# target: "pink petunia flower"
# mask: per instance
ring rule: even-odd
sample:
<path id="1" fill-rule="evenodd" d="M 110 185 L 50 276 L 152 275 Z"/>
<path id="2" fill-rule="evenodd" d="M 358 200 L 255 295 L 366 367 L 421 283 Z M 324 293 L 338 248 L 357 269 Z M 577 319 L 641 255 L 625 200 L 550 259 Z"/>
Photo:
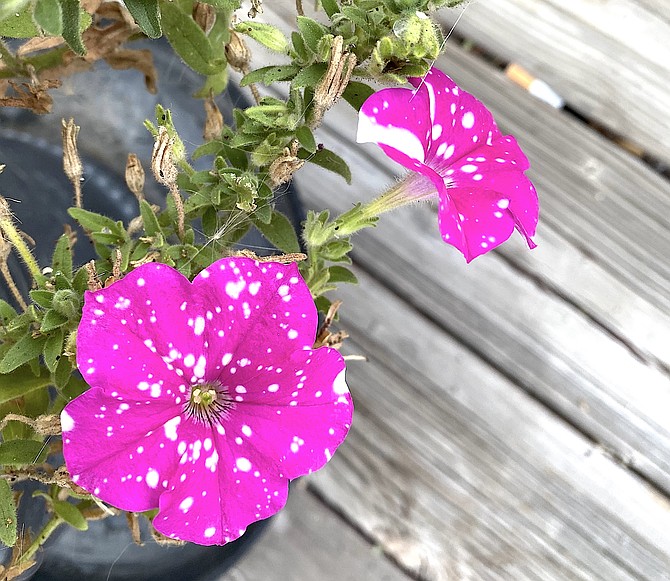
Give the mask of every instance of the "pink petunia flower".
<path id="1" fill-rule="evenodd" d="M 159 510 L 152 524 L 167 536 L 206 545 L 226 543 L 242 535 L 248 524 L 276 513 L 285 505 L 289 480 L 321 468 L 343 441 L 349 429 L 353 408 L 344 375 L 345 363 L 337 351 L 323 347 L 313 351 L 318 316 L 309 291 L 295 264 L 261 263 L 245 258 L 227 258 L 216 262 L 196 276 L 192 283 L 171 267 L 158 263 L 142 265 L 106 289 L 87 293 L 77 339 L 77 364 L 90 389 L 67 405 L 61 415 L 64 460 L 74 482 L 109 504 L 128 511 Z"/>
<path id="2" fill-rule="evenodd" d="M 417 77 L 409 80 L 417 89 L 392 88 L 380 90 L 368 98 L 360 109 L 357 142 L 376 142 L 390 158 L 414 171 L 405 181 L 405 194 L 414 200 L 439 194 L 438 222 L 443 239 L 463 253 L 467 261 L 487 252 L 507 240 L 515 228 L 526 238 L 529 247 L 536 247 L 531 238 L 535 233 L 539 210 L 536 190 L 524 173 L 530 167 L 527 159 L 512 136 L 503 136 L 485 106 L 473 96 L 462 90 L 447 76 L 433 67 L 423 80 Z"/>

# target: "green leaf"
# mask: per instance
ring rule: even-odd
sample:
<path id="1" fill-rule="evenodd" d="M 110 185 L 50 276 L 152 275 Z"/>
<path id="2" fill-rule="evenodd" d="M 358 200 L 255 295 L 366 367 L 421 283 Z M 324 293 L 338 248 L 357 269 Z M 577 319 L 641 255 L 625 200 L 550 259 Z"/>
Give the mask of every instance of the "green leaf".
<path id="1" fill-rule="evenodd" d="M 319 256 L 326 260 L 350 263 L 350 259 L 347 254 L 352 250 L 353 246 L 348 239 L 342 239 L 340 240 L 334 240 L 323 246 L 319 250 Z"/>
<path id="2" fill-rule="evenodd" d="M 13 547 L 17 540 L 17 515 L 13 492 L 8 482 L 4 479 L 0 479 L 0 542 L 8 547 Z"/>
<path id="3" fill-rule="evenodd" d="M 336 1 L 337 0 L 321 0 L 321 4 L 328 17 L 332 19 L 333 15 L 340 11 L 340 9 Z"/>
<path id="4" fill-rule="evenodd" d="M 61 6 L 62 16 L 62 35 L 69 47 L 78 55 L 82 56 L 86 54 L 86 49 L 83 43 L 80 30 L 81 18 L 80 6 L 78 0 L 59 0 Z"/>
<path id="5" fill-rule="evenodd" d="M 228 83 L 228 69 L 226 68 L 221 71 L 212 75 L 208 75 L 202 88 L 197 91 L 193 97 L 205 99 L 211 94 L 218 95 L 224 92 Z"/>
<path id="6" fill-rule="evenodd" d="M 293 88 L 310 87 L 315 87 L 326 72 L 327 66 L 325 63 L 315 63 L 303 69 L 296 75 L 291 84 Z"/>
<path id="7" fill-rule="evenodd" d="M 59 329 L 49 336 L 44 346 L 43 353 L 45 363 L 50 372 L 55 372 L 59 360 L 62 354 L 64 333 L 62 329 Z"/>
<path id="8" fill-rule="evenodd" d="M 149 203 L 144 200 L 140 200 L 140 211 L 143 222 L 144 230 L 147 236 L 153 237 L 162 233 L 162 231 L 157 218 Z"/>
<path id="9" fill-rule="evenodd" d="M 0 4 L 0 20 L 15 18 L 15 14 L 20 13 L 28 5 L 30 0 L 4 0 Z M 0 34 L 5 35 L 6 33 L 1 30 L 5 23 L 3 22 L 0 26 Z"/>
<path id="10" fill-rule="evenodd" d="M 204 75 L 213 75 L 222 71 L 226 65 L 225 59 L 215 57 L 213 48 L 204 32 L 190 16 L 179 9 L 175 4 L 165 2 L 161 6 L 161 11 L 163 30 L 173 48 L 186 64 L 195 71 Z"/>
<path id="11" fill-rule="evenodd" d="M 52 267 L 54 272 L 59 272 L 59 271 L 69 279 L 71 279 L 73 274 L 72 253 L 69 236 L 64 233 L 59 239 L 56 245 L 52 259 Z"/>
<path id="12" fill-rule="evenodd" d="M 0 298 L 0 324 L 4 325 L 10 320 L 14 319 L 18 315 L 14 308 L 5 301 Z"/>
<path id="13" fill-rule="evenodd" d="M 67 385 L 71 377 L 73 369 L 72 365 L 68 357 L 64 356 L 59 359 L 55 370 L 53 374 L 53 381 L 57 388 L 62 389 Z"/>
<path id="14" fill-rule="evenodd" d="M 29 440 L 11 440 L 0 444 L 0 465 L 26 465 L 41 462 L 46 456 L 47 451 L 43 441 Z"/>
<path id="15" fill-rule="evenodd" d="M 304 16 L 297 16 L 297 22 L 298 28 L 303 37 L 306 45 L 312 52 L 317 53 L 317 49 L 319 42 L 328 32 L 326 28 L 314 20 Z"/>
<path id="16" fill-rule="evenodd" d="M 336 283 L 340 283 L 358 284 L 357 278 L 352 271 L 347 268 L 342 266 L 337 265 L 335 266 L 331 266 L 328 268 L 329 274 L 329 282 Z"/>
<path id="17" fill-rule="evenodd" d="M 350 81 L 342 95 L 342 96 L 352 107 L 358 111 L 367 98 L 375 92 L 371 87 L 364 83 L 354 81 Z"/>
<path id="18" fill-rule="evenodd" d="M 158 0 L 124 0 L 125 5 L 142 31 L 150 38 L 159 38 L 162 34 L 159 9 L 158 4 Z"/>
<path id="19" fill-rule="evenodd" d="M 45 368 L 40 370 L 40 375 L 35 376 L 28 367 L 17 370 L 8 374 L 0 374 L 0 404 L 2 404 L 22 396 L 32 391 L 46 387 L 51 383 L 50 375 Z"/>
<path id="20" fill-rule="evenodd" d="M 315 153 L 317 148 L 315 140 L 311 130 L 306 126 L 304 125 L 297 128 L 295 135 L 298 140 L 303 148 L 311 153 Z"/>
<path id="21" fill-rule="evenodd" d="M 27 362 L 38 357 L 41 353 L 47 337 L 33 338 L 30 332 L 25 335 L 7 351 L 0 362 L 0 374 L 5 374 L 10 372 Z"/>
<path id="22" fill-rule="evenodd" d="M 47 309 L 51 308 L 54 292 L 46 290 L 34 290 L 29 292 L 29 294 L 34 303 L 38 305 L 43 308 Z"/>
<path id="23" fill-rule="evenodd" d="M 68 317 L 60 313 L 53 309 L 49 309 L 44 316 L 40 330 L 42 333 L 46 333 L 52 330 L 60 327 L 68 322 Z"/>
<path id="24" fill-rule="evenodd" d="M 12 38 L 30 38 L 38 35 L 39 32 L 33 21 L 31 7 L 25 2 L 20 2 L 9 0 L 9 4 L 18 6 L 15 10 L 5 14 L 6 8 L 5 3 L 0 3 L 0 18 L 3 18 L 0 22 L 0 36 L 4 36 Z"/>
<path id="25" fill-rule="evenodd" d="M 69 215 L 75 219 L 84 229 L 93 232 L 107 232 L 112 233 L 121 238 L 125 235 L 123 228 L 119 226 L 117 222 L 105 216 L 79 208 L 70 208 L 68 211 Z"/>
<path id="26" fill-rule="evenodd" d="M 88 529 L 88 522 L 76 506 L 66 501 L 52 500 L 53 511 L 64 521 L 73 527 L 81 531 L 84 531 Z"/>
<path id="27" fill-rule="evenodd" d="M 287 39 L 283 33 L 276 27 L 272 25 L 264 23 L 252 21 L 244 21 L 235 27 L 236 32 L 247 35 L 271 50 L 284 54 L 288 53 L 289 44 Z"/>
<path id="28" fill-rule="evenodd" d="M 277 211 L 274 211 L 270 223 L 266 224 L 259 220 L 255 221 L 256 226 L 266 239 L 280 250 L 287 253 L 293 253 L 300 252 L 300 244 L 293 226 L 286 216 Z"/>
<path id="29" fill-rule="evenodd" d="M 250 72 L 241 79 L 240 84 L 242 87 L 257 83 L 261 83 L 266 85 L 270 85 L 277 81 L 286 81 L 295 77 L 300 72 L 300 67 L 293 65 L 284 65 L 282 66 L 269 66 L 260 68 Z"/>
<path id="30" fill-rule="evenodd" d="M 315 154 L 310 155 L 306 152 L 300 156 L 310 162 L 329 170 L 342 176 L 349 185 L 351 182 L 351 173 L 349 167 L 343 159 L 333 152 L 327 149 L 323 148 L 318 150 Z"/>
<path id="31" fill-rule="evenodd" d="M 47 33 L 54 36 L 61 35 L 63 28 L 61 5 L 59 0 L 37 0 L 34 7 L 33 16 L 34 22 Z"/>

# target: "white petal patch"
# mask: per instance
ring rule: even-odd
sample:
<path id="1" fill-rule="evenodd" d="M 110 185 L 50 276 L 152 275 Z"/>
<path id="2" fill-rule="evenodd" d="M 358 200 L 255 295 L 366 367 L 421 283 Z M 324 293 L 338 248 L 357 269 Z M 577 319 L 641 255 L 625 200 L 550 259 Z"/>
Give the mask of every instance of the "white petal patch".
<path id="1" fill-rule="evenodd" d="M 159 474 L 154 468 L 150 468 L 146 475 L 145 480 L 148 486 L 153 489 L 157 487 L 159 480 Z"/>
<path id="2" fill-rule="evenodd" d="M 177 441 L 177 427 L 180 423 L 181 419 L 180 415 L 173 418 L 173 419 L 169 420 L 163 425 L 166 438 L 172 441 Z"/>
<path id="3" fill-rule="evenodd" d="M 72 430 L 75 426 L 74 419 L 66 412 L 68 411 L 63 410 L 60 417 L 61 421 L 61 427 L 63 432 L 67 432 Z"/>
<path id="4" fill-rule="evenodd" d="M 346 382 L 345 375 L 345 370 L 342 370 L 337 376 L 333 384 L 333 391 L 338 395 L 345 395 L 349 393 L 349 389 Z"/>
<path id="5" fill-rule="evenodd" d="M 419 137 L 407 129 L 391 126 L 383 126 L 378 124 L 369 117 L 363 114 L 359 116 L 358 130 L 356 139 L 358 143 L 372 142 L 389 146 L 394 148 L 402 152 L 411 158 L 417 160 L 422 163 L 425 161 L 425 154 L 423 144 Z"/>
<path id="6" fill-rule="evenodd" d="M 231 282 L 226 283 L 225 290 L 226 294 L 233 299 L 236 300 L 239 298 L 240 294 L 246 286 L 246 282 L 243 280 L 239 280 L 238 282 L 234 282 L 230 281 Z"/>

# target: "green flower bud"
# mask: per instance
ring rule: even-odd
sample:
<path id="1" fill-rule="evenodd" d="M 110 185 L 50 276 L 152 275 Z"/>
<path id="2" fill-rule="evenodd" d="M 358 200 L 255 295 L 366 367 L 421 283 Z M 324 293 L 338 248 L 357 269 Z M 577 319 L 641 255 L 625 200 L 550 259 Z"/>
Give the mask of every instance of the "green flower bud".
<path id="1" fill-rule="evenodd" d="M 63 289 L 55 292 L 52 301 L 52 308 L 59 314 L 72 320 L 76 319 L 81 313 L 81 309 L 82 309 L 80 296 L 73 289 Z"/>

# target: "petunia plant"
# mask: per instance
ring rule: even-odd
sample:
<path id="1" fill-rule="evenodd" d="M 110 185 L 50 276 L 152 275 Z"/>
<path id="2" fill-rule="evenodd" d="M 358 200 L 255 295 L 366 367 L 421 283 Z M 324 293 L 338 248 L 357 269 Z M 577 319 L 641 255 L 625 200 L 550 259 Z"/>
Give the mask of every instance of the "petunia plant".
<path id="1" fill-rule="evenodd" d="M 289 481 L 324 467 L 344 440 L 352 422 L 353 404 L 345 378 L 345 359 L 337 352 L 346 333 L 329 331 L 340 303 L 333 294 L 339 283 L 357 282 L 349 267 L 354 233 L 375 224 L 383 213 L 420 200 L 436 200 L 440 237 L 470 261 L 503 243 L 516 229 L 532 249 L 539 211 L 536 191 L 525 174 L 530 164 L 513 137 L 502 134 L 485 106 L 433 66 L 444 40 L 430 12 L 458 4 L 461 0 L 324 0 L 312 19 L 296 4 L 295 30 L 289 36 L 262 20 L 262 3 L 255 1 L 242 12 L 240 1 L 147 0 L 11 0 L 0 5 L 0 106 L 23 108 L 37 114 L 48 113 L 62 79 L 104 60 L 112 67 L 142 70 L 149 92 L 161 80 L 148 51 L 134 49 L 131 40 L 165 37 L 184 64 L 203 76 L 200 93 L 207 115 L 203 143 L 189 151 L 176 129 L 180 122 L 161 104 L 146 125 L 154 139 L 150 168 L 144 169 L 135 152 L 128 152 L 125 181 L 136 200 L 136 217 L 126 223 L 92 211 L 80 187 L 83 171 L 75 120 L 63 120 L 63 167 L 74 189 L 74 206 L 68 211 L 90 241 L 97 259 L 78 265 L 72 254 L 76 233 L 67 226 L 55 244 L 50 264 L 38 263 L 5 198 L 0 197 L 0 269 L 8 300 L 0 300 L 0 541 L 14 550 L 1 575 L 12 580 L 31 567 L 42 544 L 64 522 L 85 531 L 89 521 L 125 512 L 132 524 L 145 518 L 159 541 L 222 545 L 238 538 L 252 522 L 270 517 L 285 505 Z M 303 224 L 293 224 L 276 206 L 282 188 L 305 163 L 313 163 L 351 180 L 348 164 L 313 137 L 327 112 L 341 98 L 359 112 L 358 141 L 376 143 L 407 174 L 376 198 L 371 195 L 340 216 L 332 216 L 328 208 L 309 213 Z M 16 487 L 25 480 L 37 481 L 48 514 L 42 530 L 25 529 L 17 521 L 17 504 L 32 501 Z M 249 88 L 253 104 L 234 110 L 232 122 L 225 123 L 215 97 L 227 88 L 230 68 L 242 73 L 240 86 Z M 248 229 L 257 229 L 275 249 L 263 258 L 239 246 Z M 248 40 L 275 53 L 273 65 L 253 69 Z M 148 171 L 166 191 L 162 205 L 151 204 L 143 192 Z M 15 283 L 16 263 L 10 269 L 9 254 L 17 254 L 32 286 L 26 296 Z M 263 95 L 263 86 L 286 83 L 285 97 Z M 193 162 L 212 159 L 207 170 Z M 397 85 L 376 91 L 369 84 Z"/>

